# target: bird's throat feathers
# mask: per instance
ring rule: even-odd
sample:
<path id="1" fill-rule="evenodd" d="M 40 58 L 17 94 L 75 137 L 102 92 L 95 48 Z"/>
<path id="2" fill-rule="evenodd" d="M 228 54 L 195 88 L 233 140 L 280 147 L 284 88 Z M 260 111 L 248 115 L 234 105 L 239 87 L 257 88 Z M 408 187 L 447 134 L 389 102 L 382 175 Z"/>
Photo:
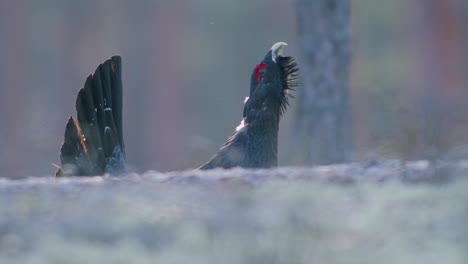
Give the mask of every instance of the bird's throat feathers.
<path id="1" fill-rule="evenodd" d="M 287 107 L 289 104 L 289 98 L 294 98 L 289 91 L 294 91 L 296 86 L 298 86 L 299 72 L 299 68 L 293 57 L 288 56 L 286 57 L 279 57 L 281 58 L 278 62 L 282 68 L 281 73 L 282 91 L 280 105 L 280 116 L 285 112 Z"/>

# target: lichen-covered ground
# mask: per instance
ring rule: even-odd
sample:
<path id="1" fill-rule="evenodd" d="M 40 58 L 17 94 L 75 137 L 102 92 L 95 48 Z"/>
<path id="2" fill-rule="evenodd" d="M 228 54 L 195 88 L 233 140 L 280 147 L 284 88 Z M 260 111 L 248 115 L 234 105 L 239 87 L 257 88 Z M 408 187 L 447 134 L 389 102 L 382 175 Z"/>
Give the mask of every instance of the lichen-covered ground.
<path id="1" fill-rule="evenodd" d="M 166 174 L 151 172 L 141 175 L 128 175 L 120 177 L 56 178 L 34 178 L 19 180 L 0 180 L 0 263 L 58 263 L 188 263 L 192 264 L 221 263 L 313 263 L 326 264 L 330 263 L 383 264 L 389 263 L 460 264 L 468 263 L 468 177 L 461 175 L 448 181 L 410 182 L 391 177 L 395 172 L 353 170 L 349 171 L 338 166 L 315 169 L 295 168 L 280 168 L 273 170 L 217 170 L 206 172 L 177 172 Z M 344 174 L 367 175 L 359 180 L 327 180 L 339 178 Z M 372 177 L 383 174 L 391 178 Z"/>

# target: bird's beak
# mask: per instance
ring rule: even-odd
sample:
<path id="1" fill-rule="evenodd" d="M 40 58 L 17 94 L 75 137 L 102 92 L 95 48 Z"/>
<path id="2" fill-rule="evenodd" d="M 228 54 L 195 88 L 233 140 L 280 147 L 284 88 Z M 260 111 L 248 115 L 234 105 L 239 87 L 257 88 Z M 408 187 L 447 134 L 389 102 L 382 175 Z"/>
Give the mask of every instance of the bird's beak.
<path id="1" fill-rule="evenodd" d="M 284 42 L 277 42 L 271 47 L 272 57 L 273 62 L 277 63 L 276 62 L 276 59 L 278 56 L 282 56 L 284 54 L 284 50 L 288 44 Z"/>

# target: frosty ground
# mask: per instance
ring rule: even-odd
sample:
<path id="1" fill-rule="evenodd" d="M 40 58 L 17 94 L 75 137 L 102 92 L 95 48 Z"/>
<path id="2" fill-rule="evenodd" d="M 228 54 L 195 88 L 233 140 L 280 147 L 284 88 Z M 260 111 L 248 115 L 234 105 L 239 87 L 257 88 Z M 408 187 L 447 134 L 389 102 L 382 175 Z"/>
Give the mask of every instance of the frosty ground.
<path id="1" fill-rule="evenodd" d="M 309 168 L 294 168 L 284 167 L 268 170 L 248 170 L 242 169 L 162 173 L 150 172 L 140 175 L 132 174 L 116 177 L 55 178 L 51 177 L 16 180 L 0 179 L 0 263 L 233 263 L 426 263 L 468 263 L 468 165 L 464 163 L 437 166 L 424 162 L 406 163 L 391 161 Z"/>

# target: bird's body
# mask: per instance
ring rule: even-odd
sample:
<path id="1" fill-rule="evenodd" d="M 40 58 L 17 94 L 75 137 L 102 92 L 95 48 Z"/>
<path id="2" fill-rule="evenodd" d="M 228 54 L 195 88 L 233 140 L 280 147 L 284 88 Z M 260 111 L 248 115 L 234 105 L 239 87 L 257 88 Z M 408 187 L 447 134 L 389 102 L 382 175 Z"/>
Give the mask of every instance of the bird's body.
<path id="1" fill-rule="evenodd" d="M 115 56 L 99 66 L 94 74 L 89 76 L 79 93 L 76 102 L 77 118 L 70 117 L 65 130 L 65 139 L 60 152 L 61 166 L 55 175 L 60 176 L 73 175 L 77 176 L 100 175 L 105 173 L 116 174 L 126 171 L 125 151 L 122 133 L 122 99 L 121 60 L 119 56 Z M 255 67 L 251 79 L 250 94 L 245 102 L 243 116 L 241 123 L 233 134 L 213 157 L 199 169 L 242 167 L 253 168 L 261 168 L 277 166 L 277 152 L 279 121 L 288 104 L 289 93 L 296 84 L 298 68 L 292 57 L 283 57 L 282 53 L 287 43 L 279 42 L 270 49 L 263 60 Z"/>
<path id="2" fill-rule="evenodd" d="M 296 85 L 298 68 L 292 57 L 285 57 L 281 56 L 286 43 L 275 43 L 266 56 L 254 69 L 251 78 L 250 95 L 246 99 L 244 107 L 243 118 L 233 135 L 229 138 L 215 155 L 204 165 L 199 169 L 210 169 L 218 167 L 227 168 L 235 167 L 258 168 L 272 167 L 277 166 L 277 153 L 279 122 L 282 114 L 285 111 L 288 104 L 289 93 Z"/>

